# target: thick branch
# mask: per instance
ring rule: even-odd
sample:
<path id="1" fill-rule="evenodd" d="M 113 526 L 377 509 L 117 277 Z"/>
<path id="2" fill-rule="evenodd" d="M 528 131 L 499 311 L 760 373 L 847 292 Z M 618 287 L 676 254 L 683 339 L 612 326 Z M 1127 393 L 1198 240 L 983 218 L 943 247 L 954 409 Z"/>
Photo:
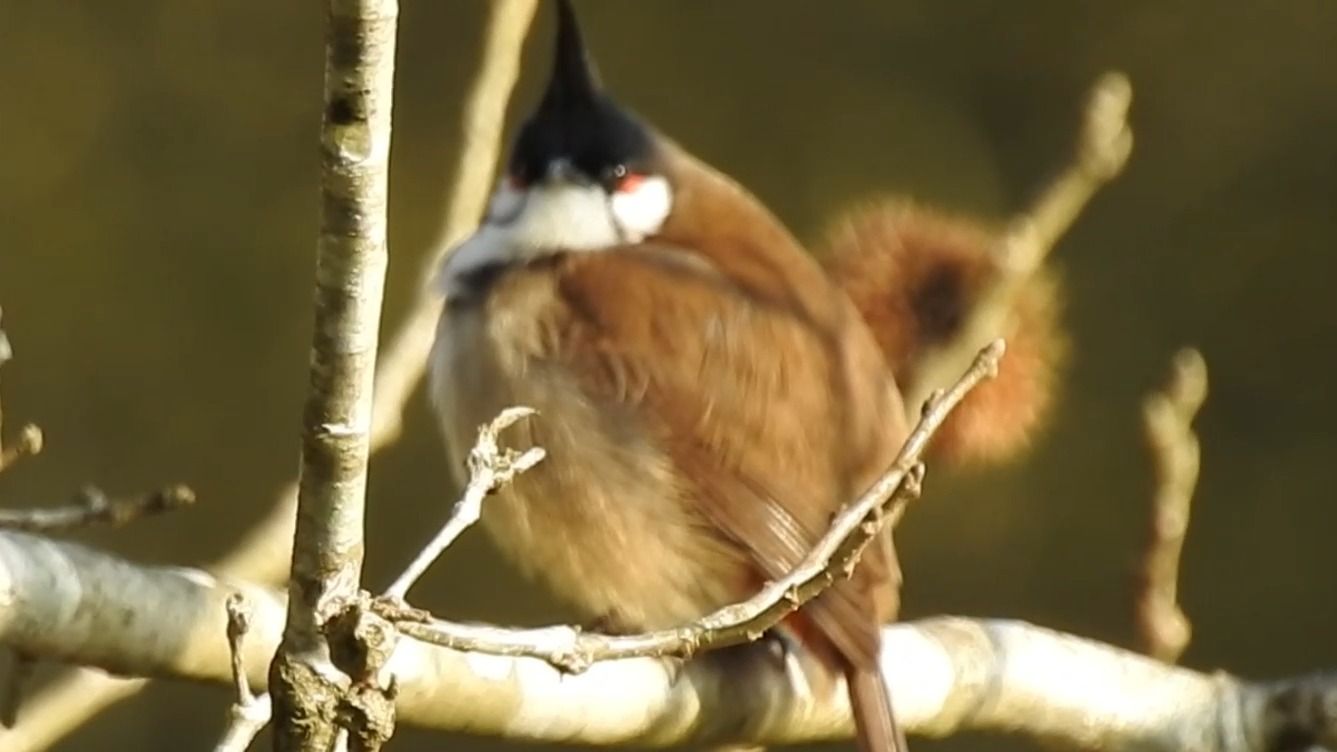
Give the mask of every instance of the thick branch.
<path id="1" fill-rule="evenodd" d="M 1337 675 L 1263 684 L 1173 667 L 1116 648 L 1015 622 L 941 618 L 886 628 L 884 660 L 897 704 L 913 732 L 940 737 L 967 729 L 1013 732 L 1075 746 L 1148 750 L 1278 750 L 1299 742 L 1337 748 Z M 723 650 L 702 655 L 678 671 L 666 660 L 632 659 L 595 664 L 586 673 L 569 676 L 538 660 L 467 654 L 403 639 L 388 666 L 397 676 L 399 721 L 432 728 L 548 741 L 657 745 L 748 740 L 778 743 L 848 736 L 850 729 L 843 691 L 814 698 L 791 684 L 782 666 L 756 652 Z M 231 684 L 231 657 L 218 625 L 225 623 L 227 596 L 240 589 L 254 609 L 242 654 L 252 683 L 263 684 L 269 659 L 278 642 L 285 608 L 279 593 L 244 583 L 223 583 L 200 571 L 136 566 L 80 546 L 16 533 L 0 535 L 0 642 L 40 657 L 54 657 L 129 673 Z"/>
<path id="2" fill-rule="evenodd" d="M 297 519 L 289 587 L 290 601 L 282 649 L 273 661 L 275 741 L 278 750 L 329 750 L 336 732 L 337 699 L 342 689 L 328 669 L 321 626 L 343 603 L 357 596 L 363 557 L 364 504 L 372 409 L 372 390 L 387 253 L 386 242 L 387 196 L 395 35 L 398 9 L 396 0 L 327 0 L 324 114 L 321 132 L 321 223 L 316 263 L 315 316 L 308 395 L 304 413 Z"/>
<path id="3" fill-rule="evenodd" d="M 481 64 L 466 98 L 462 116 L 463 141 L 443 223 L 434 247 L 447 248 L 475 226 L 491 188 L 492 174 L 498 158 L 505 108 L 518 76 L 520 51 L 534 14 L 537 0 L 494 0 L 490 4 Z M 9 732 L 0 731 L 0 748 L 13 752 L 44 750 L 103 708 L 134 695 L 145 686 L 144 680 L 115 678 L 96 670 L 77 669 L 34 694 L 25 705 L 23 727 Z M 403 409 L 421 379 L 439 315 L 439 301 L 433 296 L 422 295 L 382 352 L 377 370 L 370 442 L 373 451 L 393 443 L 399 436 Z M 297 487 L 295 480 L 280 490 L 273 508 L 232 551 L 211 566 L 212 570 L 235 577 L 273 583 L 286 574 L 291 554 Z M 437 267 L 434 253 L 430 268 Z"/>

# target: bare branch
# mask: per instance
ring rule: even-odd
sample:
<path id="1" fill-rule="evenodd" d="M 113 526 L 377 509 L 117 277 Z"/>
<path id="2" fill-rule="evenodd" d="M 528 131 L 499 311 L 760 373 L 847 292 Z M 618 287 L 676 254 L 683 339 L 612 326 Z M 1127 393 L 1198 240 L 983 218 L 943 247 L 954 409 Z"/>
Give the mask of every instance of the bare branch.
<path id="1" fill-rule="evenodd" d="M 1168 384 L 1163 391 L 1150 395 L 1143 405 L 1144 429 L 1154 468 L 1156 486 L 1153 498 L 1152 521 L 1142 573 L 1142 588 L 1137 608 L 1137 620 L 1145 651 L 1154 658 L 1173 663 L 1179 659 L 1191 639 L 1191 624 L 1176 601 L 1180 560 L 1190 518 L 1192 499 L 1199 472 L 1200 446 L 1191 424 L 1207 396 L 1207 367 L 1204 359 L 1197 350 L 1185 349 L 1175 355 Z"/>
<path id="2" fill-rule="evenodd" d="M 243 641 L 249 629 L 252 616 L 250 607 L 243 595 L 239 592 L 229 595 L 225 603 L 227 614 L 227 635 L 231 659 L 231 672 L 237 699 L 229 709 L 229 725 L 223 737 L 215 748 L 215 752 L 244 752 L 271 718 L 272 704 L 268 694 L 258 697 L 252 693 L 246 671 Z"/>
<path id="3" fill-rule="evenodd" d="M 883 663 L 898 707 L 911 731 L 939 737 L 967 730 L 1016 733 L 1077 748 L 1272 752 L 1298 740 L 1330 745 L 1337 736 L 1337 674 L 1268 683 L 1248 683 L 1220 673 L 1208 675 L 1172 666 L 1106 645 L 1015 622 L 940 618 L 885 628 Z M 685 664 L 646 658 L 597 663 L 583 674 L 569 675 L 540 660 L 469 654 L 401 639 L 385 667 L 398 678 L 396 706 L 400 722 L 429 728 L 552 742 L 654 746 L 720 744 L 744 739 L 774 744 L 846 737 L 852 730 L 843 691 L 805 693 L 773 659 L 739 660 L 738 651 L 713 651 Z M 226 598 L 240 589 L 254 610 L 242 651 L 251 684 L 263 685 L 269 660 L 279 640 L 285 606 L 280 593 L 242 582 L 220 582 L 201 571 L 137 566 L 81 546 L 15 533 L 0 533 L 0 601 L 13 605 L 0 610 L 0 642 L 39 657 L 69 660 L 124 673 L 233 684 L 231 652 L 215 627 L 226 619 Z M 0 733 L 0 748 L 13 752 L 35 750 L 23 726 Z"/>
<path id="4" fill-rule="evenodd" d="M 93 486 L 87 486 L 80 490 L 71 504 L 59 507 L 16 510 L 0 509 L 0 528 L 47 533 L 63 531 L 94 524 L 107 524 L 118 526 L 148 516 L 192 506 L 197 501 L 194 492 L 186 486 L 176 484 L 142 496 L 117 500 L 110 500 L 104 492 Z"/>
<path id="5" fill-rule="evenodd" d="M 500 450 L 497 437 L 501 431 L 522 419 L 535 415 L 536 411 L 527 407 L 515 407 L 505 410 L 488 425 L 480 427 L 478 438 L 469 456 L 470 481 L 446 523 L 438 533 L 385 592 L 385 597 L 398 600 L 404 599 L 408 591 L 453 541 L 466 529 L 477 522 L 481 514 L 481 505 L 487 495 L 511 482 L 514 477 L 538 464 L 546 455 L 542 448 L 534 447 L 520 454 L 512 450 Z"/>
<path id="6" fill-rule="evenodd" d="M 518 75 L 521 48 L 532 19 L 537 0 L 494 0 L 490 5 L 481 63 L 464 103 L 461 131 L 464 135 L 445 213 L 445 219 L 434 247 L 446 248 L 475 226 L 492 186 L 492 174 L 497 162 L 506 106 Z M 75 669 L 33 695 L 25 708 L 23 728 L 5 737 L 5 749 L 14 752 L 44 750 L 109 705 L 131 697 L 146 686 L 144 679 L 113 677 L 99 670 Z M 422 377 L 439 315 L 439 302 L 434 296 L 422 295 L 382 352 L 377 369 L 371 432 L 371 449 L 378 450 L 393 443 L 399 436 L 403 410 Z M 214 563 L 210 569 L 230 576 L 273 583 L 286 575 L 290 557 L 297 488 L 295 480 L 281 488 L 272 509 L 232 551 Z M 428 266 L 438 266 L 434 258 Z"/>
<path id="7" fill-rule="evenodd" d="M 626 636 L 614 636 L 583 632 L 576 627 L 558 626 L 528 630 L 511 630 L 494 627 L 456 624 L 425 618 L 418 612 L 391 613 L 405 634 L 437 645 L 491 654 L 538 657 L 569 672 L 584 671 L 595 661 L 648 656 L 690 656 L 703 649 L 752 641 L 853 569 L 864 546 L 879 532 L 885 520 L 897 520 L 907 503 L 918 496 L 924 470 L 919 457 L 936 430 L 965 395 L 981 381 L 995 373 L 1005 347 L 1000 339 L 984 349 L 951 389 L 930 399 L 892 467 L 865 494 L 837 514 L 826 534 L 788 575 L 767 585 L 746 601 L 726 606 L 690 624 L 671 629 Z"/>
<path id="8" fill-rule="evenodd" d="M 1071 164 L 1056 178 L 1027 211 L 1015 218 L 998 250 L 998 273 L 960 328 L 960 334 L 941 347 L 924 356 L 917 381 L 919 393 L 906 394 L 906 406 L 912 410 L 923 403 L 933 385 L 944 383 L 961 371 L 979 348 L 992 339 L 1011 336 L 1010 314 L 1020 291 L 1043 264 L 1059 238 L 1070 228 L 1097 190 L 1121 172 L 1132 149 L 1132 132 L 1127 120 L 1132 94 L 1131 83 L 1122 73 L 1110 72 L 1097 81 L 1090 96 L 1076 154 Z"/>
<path id="9" fill-rule="evenodd" d="M 330 672 L 322 626 L 344 603 L 357 597 L 364 550 L 365 491 L 370 442 L 374 369 L 387 257 L 386 224 L 397 0 L 327 0 L 324 113 L 321 131 L 321 226 L 317 245 L 314 330 L 311 351 L 308 394 L 304 412 L 297 518 L 289 583 L 290 604 L 284 639 L 273 663 L 274 738 L 276 750 L 329 750 L 336 733 L 337 704 L 345 690 L 344 679 Z"/>

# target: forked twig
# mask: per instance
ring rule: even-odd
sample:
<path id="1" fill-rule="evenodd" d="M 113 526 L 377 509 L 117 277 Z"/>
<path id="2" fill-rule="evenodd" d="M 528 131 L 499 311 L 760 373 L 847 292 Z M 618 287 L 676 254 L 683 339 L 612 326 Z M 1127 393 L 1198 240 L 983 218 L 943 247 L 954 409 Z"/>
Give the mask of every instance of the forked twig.
<path id="1" fill-rule="evenodd" d="M 431 565 L 460 534 L 480 519 L 482 502 L 487 495 L 511 482 L 516 476 L 530 469 L 544 459 L 545 451 L 539 447 L 533 447 L 522 453 L 509 449 L 500 449 L 498 443 L 498 433 L 519 421 L 537 414 L 532 408 L 518 406 L 506 409 L 487 425 L 480 427 L 477 440 L 468 458 L 470 479 L 463 495 L 456 503 L 451 515 L 444 526 L 385 592 L 385 597 L 400 600 L 404 599 L 408 591 Z"/>

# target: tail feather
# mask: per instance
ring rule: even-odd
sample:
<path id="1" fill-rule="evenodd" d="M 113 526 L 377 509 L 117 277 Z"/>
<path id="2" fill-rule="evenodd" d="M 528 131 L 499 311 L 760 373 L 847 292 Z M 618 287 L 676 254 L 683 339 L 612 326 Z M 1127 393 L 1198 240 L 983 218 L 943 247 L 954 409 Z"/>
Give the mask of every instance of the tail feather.
<path id="1" fill-rule="evenodd" d="M 876 668 L 851 667 L 846 675 L 858 746 L 861 752 L 908 752 L 908 747 L 904 734 L 896 720 L 887 686 L 883 678 Z"/>

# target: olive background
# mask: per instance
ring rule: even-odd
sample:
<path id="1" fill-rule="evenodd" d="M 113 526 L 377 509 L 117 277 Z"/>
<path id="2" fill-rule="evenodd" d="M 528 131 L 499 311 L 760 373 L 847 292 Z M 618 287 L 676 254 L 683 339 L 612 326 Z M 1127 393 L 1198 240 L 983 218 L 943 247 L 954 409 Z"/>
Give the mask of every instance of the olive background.
<path id="1" fill-rule="evenodd" d="M 746 183 L 804 238 L 814 238 L 839 208 L 877 193 L 898 193 L 995 221 L 1023 208 L 1071 154 L 1088 86 L 1107 68 L 1126 70 L 1134 85 L 1135 150 L 1126 174 L 1099 195 L 1057 250 L 1074 346 L 1056 418 L 1023 461 L 970 475 L 932 470 L 926 496 L 901 527 L 908 616 L 953 613 L 1018 618 L 1131 646 L 1134 573 L 1147 526 L 1150 474 L 1140 434 L 1140 399 L 1161 381 L 1178 346 L 1200 346 L 1211 368 L 1212 392 L 1200 422 L 1204 469 L 1183 564 L 1182 600 L 1196 627 L 1186 664 L 1263 678 L 1337 665 L 1337 514 L 1332 489 L 1337 397 L 1332 394 L 1337 253 L 1337 5 L 1329 0 L 1095 0 L 1091 2 L 706 0 L 585 0 L 577 5 L 609 88 L 692 150 Z M 47 430 L 48 450 L 0 479 L 0 505 L 58 504 L 85 481 L 124 494 L 182 480 L 197 489 L 202 503 L 186 512 L 73 536 L 144 562 L 199 563 L 223 553 L 260 516 L 295 468 L 311 316 L 322 61 L 322 4 L 191 0 L 4 0 L 0 6 L 0 302 L 17 357 L 0 372 L 8 431 L 31 419 Z M 455 162 L 463 94 L 477 63 L 485 3 L 478 0 L 402 0 L 398 54 L 386 332 L 403 316 L 435 238 Z M 367 582 L 379 587 L 409 558 L 454 497 L 422 394 L 410 402 L 405 437 L 372 462 Z M 164 683 L 99 717 L 57 750 L 208 748 L 223 725 L 224 689 Z M 468 534 L 423 583 L 421 602 L 451 616 L 530 624 L 562 617 L 554 605 L 499 561 L 481 533 Z M 548 67 L 550 13 L 539 14 L 510 123 L 533 101 Z M 394 749 L 501 749 L 499 742 L 402 729 Z M 996 739 L 966 736 L 916 749 L 990 749 Z"/>

